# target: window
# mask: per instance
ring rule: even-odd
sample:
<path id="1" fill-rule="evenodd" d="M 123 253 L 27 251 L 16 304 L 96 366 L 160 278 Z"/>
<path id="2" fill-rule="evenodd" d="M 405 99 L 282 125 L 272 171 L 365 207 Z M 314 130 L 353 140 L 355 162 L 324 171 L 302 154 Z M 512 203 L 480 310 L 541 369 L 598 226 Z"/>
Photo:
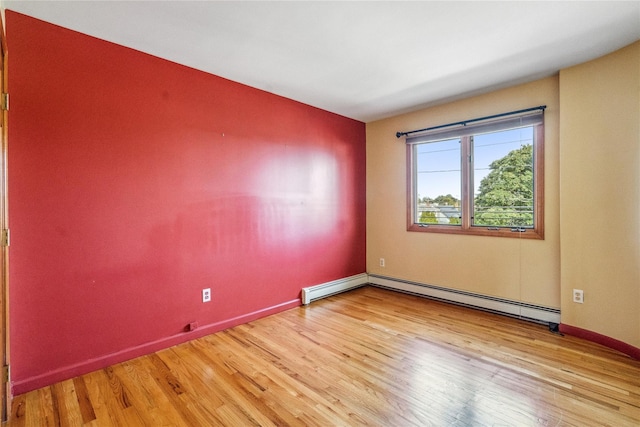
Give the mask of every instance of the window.
<path id="1" fill-rule="evenodd" d="M 544 107 L 537 108 L 405 133 L 407 137 L 407 218 L 409 231 L 430 232 L 544 239 L 543 217 L 543 164 L 544 132 L 543 117 Z"/>

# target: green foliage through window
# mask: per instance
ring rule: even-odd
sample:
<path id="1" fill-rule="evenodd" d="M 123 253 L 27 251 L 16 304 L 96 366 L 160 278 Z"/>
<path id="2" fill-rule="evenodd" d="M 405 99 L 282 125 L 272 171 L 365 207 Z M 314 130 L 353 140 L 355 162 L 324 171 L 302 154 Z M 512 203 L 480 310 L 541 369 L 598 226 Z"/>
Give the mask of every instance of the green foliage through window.
<path id="1" fill-rule="evenodd" d="M 505 156 L 492 162 L 489 166 L 491 170 L 487 176 L 482 179 L 474 203 L 474 225 L 490 226 L 523 227 L 533 227 L 533 146 L 529 144 L 510 152 Z"/>

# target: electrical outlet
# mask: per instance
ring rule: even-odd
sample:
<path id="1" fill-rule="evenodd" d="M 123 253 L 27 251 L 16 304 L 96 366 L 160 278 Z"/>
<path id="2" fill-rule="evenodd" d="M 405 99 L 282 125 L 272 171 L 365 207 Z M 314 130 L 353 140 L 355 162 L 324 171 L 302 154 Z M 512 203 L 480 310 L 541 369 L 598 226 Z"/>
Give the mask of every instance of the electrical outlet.
<path id="1" fill-rule="evenodd" d="M 202 290 L 202 301 L 203 303 L 212 301 L 211 300 L 211 292 L 210 288 L 207 288 Z"/>
<path id="2" fill-rule="evenodd" d="M 379 261 L 380 268 L 381 267 L 385 267 L 385 260 L 384 258 L 380 258 Z"/>
<path id="3" fill-rule="evenodd" d="M 575 289 L 573 289 L 573 302 L 582 304 L 583 302 L 584 304 L 584 294 L 583 290 Z"/>

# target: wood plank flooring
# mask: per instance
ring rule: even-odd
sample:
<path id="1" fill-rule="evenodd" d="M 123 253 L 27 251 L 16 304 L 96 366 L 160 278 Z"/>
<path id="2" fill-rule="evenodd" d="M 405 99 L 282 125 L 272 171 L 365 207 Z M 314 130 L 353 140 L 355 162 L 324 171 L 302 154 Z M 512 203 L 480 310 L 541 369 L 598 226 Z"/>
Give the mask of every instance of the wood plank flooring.
<path id="1" fill-rule="evenodd" d="M 371 287 L 365 287 L 275 315 L 47 387 L 14 398 L 8 426 L 349 426 L 640 426 L 640 362 L 617 352 L 576 338 L 551 334 L 545 326 Z"/>

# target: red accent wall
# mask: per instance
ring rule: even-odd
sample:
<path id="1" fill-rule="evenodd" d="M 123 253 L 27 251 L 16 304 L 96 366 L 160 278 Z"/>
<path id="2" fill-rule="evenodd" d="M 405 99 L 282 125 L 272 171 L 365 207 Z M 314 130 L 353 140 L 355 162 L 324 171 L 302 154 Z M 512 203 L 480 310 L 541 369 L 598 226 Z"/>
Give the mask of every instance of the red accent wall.
<path id="1" fill-rule="evenodd" d="M 9 217 L 12 236 L 10 255 L 11 377 L 16 394 L 249 320 L 298 305 L 301 288 L 365 272 L 365 124 L 16 13 L 6 11 L 11 105 L 9 116 Z M 201 289 L 212 288 L 212 303 L 201 303 Z M 190 321 L 201 326 L 195 332 L 184 332 Z"/>

